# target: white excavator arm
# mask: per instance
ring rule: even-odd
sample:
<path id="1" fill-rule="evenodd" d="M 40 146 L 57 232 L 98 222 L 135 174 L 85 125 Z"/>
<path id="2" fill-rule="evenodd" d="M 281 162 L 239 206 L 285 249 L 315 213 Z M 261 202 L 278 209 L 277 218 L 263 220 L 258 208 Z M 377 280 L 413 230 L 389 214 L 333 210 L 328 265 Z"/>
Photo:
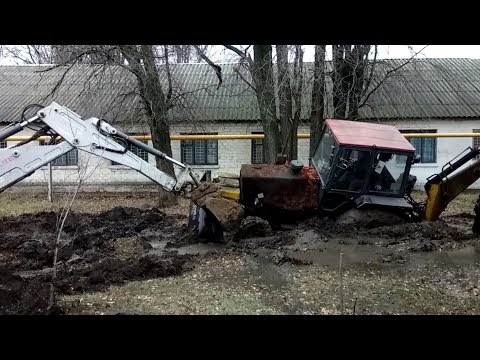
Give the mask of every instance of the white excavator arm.
<path id="1" fill-rule="evenodd" d="M 30 126 L 36 126 L 41 128 L 41 132 L 36 135 L 49 134 L 53 140 L 44 146 L 26 146 L 22 143 L 16 146 L 0 150 L 0 192 L 32 174 L 38 169 L 75 148 L 115 162 L 136 170 L 162 186 L 165 190 L 180 193 L 186 190 L 189 185 L 195 188 L 199 186 L 199 180 L 188 165 L 179 162 L 154 148 L 139 141 L 114 128 L 104 120 L 96 118 L 91 118 L 84 120 L 76 113 L 52 101 L 49 106 L 40 109 L 34 117 L 12 125 L 0 130 L 0 142 Z M 135 145 L 156 156 L 172 163 L 181 168 L 176 178 L 158 169 L 134 154 L 128 150 L 128 143 Z"/>

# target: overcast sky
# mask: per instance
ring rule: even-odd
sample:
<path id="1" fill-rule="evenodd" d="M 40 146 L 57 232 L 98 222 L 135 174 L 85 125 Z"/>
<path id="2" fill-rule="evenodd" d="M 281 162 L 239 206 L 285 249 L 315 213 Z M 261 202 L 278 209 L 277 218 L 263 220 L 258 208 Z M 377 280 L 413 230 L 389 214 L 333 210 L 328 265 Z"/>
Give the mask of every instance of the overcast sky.
<path id="1" fill-rule="evenodd" d="M 480 45 L 397 45 L 379 45 L 377 57 L 380 59 L 397 58 L 409 58 L 417 52 L 422 51 L 416 56 L 422 58 L 465 58 L 480 59 Z M 216 46 L 217 49 L 213 50 L 213 57 L 216 61 L 231 60 L 234 56 L 230 50 L 225 50 L 222 46 Z M 304 62 L 312 62 L 314 59 L 314 45 L 304 45 Z M 331 58 L 331 51 L 329 51 L 327 46 L 327 57 Z"/>
<path id="2" fill-rule="evenodd" d="M 416 52 L 423 50 L 416 56 L 420 58 L 465 58 L 480 59 L 480 45 L 397 45 L 379 45 L 377 57 L 381 59 L 390 58 L 410 58 Z M 210 53 L 211 59 L 217 62 L 227 62 L 236 60 L 236 55 L 231 51 L 226 49 L 222 46 L 212 46 Z M 314 45 L 304 45 L 304 58 L 304 62 L 312 62 L 314 58 Z M 11 59 L 2 58 L 0 61 L 0 65 L 10 65 L 16 63 Z M 331 54 L 327 50 L 327 57 L 331 59 Z"/>

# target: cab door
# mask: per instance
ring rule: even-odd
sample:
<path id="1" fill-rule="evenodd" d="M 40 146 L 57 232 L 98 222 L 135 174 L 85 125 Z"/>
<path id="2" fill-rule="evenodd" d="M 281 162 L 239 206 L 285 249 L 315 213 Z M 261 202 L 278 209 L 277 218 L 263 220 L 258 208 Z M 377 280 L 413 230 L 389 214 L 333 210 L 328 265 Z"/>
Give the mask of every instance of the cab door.
<path id="1" fill-rule="evenodd" d="M 367 179 L 369 178 L 372 166 L 372 151 L 361 148 L 349 148 L 341 147 L 334 158 L 332 164 L 328 180 L 325 185 L 320 191 L 320 207 L 322 211 L 329 213 L 338 213 L 346 210 L 354 205 L 354 200 L 366 191 L 367 183 Z"/>

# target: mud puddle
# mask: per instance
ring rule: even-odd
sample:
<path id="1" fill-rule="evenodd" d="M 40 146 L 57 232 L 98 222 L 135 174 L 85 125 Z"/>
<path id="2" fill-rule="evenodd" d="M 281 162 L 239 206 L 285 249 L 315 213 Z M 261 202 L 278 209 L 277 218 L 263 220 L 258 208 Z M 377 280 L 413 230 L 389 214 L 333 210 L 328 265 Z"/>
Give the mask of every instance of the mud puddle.
<path id="1" fill-rule="evenodd" d="M 441 267 L 462 266 L 476 266 L 480 265 L 480 245 L 475 245 L 453 250 L 449 250 L 440 252 L 434 252 L 419 254 L 412 254 L 410 262 L 418 266 L 437 266 Z"/>

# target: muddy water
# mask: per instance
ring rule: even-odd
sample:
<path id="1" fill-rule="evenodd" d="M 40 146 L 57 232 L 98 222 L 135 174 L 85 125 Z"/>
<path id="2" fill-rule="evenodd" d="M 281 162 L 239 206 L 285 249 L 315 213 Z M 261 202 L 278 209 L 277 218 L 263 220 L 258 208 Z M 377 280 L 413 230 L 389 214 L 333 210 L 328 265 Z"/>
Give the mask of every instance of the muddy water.
<path id="1" fill-rule="evenodd" d="M 423 254 L 415 254 L 411 256 L 411 262 L 419 266 L 427 266 L 431 265 L 442 266 L 459 266 L 480 265 L 480 245 L 475 246 L 469 246 L 464 248 L 439 252 L 432 252 Z"/>
<path id="2" fill-rule="evenodd" d="M 288 251 L 288 255 L 297 259 L 311 262 L 318 265 L 338 266 L 339 262 L 339 255 L 341 251 L 343 254 L 343 262 L 346 266 L 350 265 L 367 263 L 375 261 L 382 257 L 382 254 L 377 247 L 369 246 L 347 246 L 349 247 L 341 248 L 311 249 L 303 251 L 301 250 L 296 251 L 294 250 Z"/>
<path id="3" fill-rule="evenodd" d="M 338 267 L 340 251 L 343 253 L 343 263 L 345 267 L 359 265 L 384 264 L 385 252 L 374 246 L 356 246 L 343 247 L 342 249 L 334 248 L 318 250 L 316 249 L 304 251 L 289 251 L 288 255 L 297 259 L 305 261 L 309 261 L 317 265 L 324 265 Z M 405 263 L 399 263 L 393 262 L 388 266 L 395 266 L 393 265 L 420 268 L 433 266 L 440 267 L 463 266 L 480 266 L 480 245 L 475 246 L 470 246 L 458 249 L 436 252 L 414 253 L 404 254 Z"/>

